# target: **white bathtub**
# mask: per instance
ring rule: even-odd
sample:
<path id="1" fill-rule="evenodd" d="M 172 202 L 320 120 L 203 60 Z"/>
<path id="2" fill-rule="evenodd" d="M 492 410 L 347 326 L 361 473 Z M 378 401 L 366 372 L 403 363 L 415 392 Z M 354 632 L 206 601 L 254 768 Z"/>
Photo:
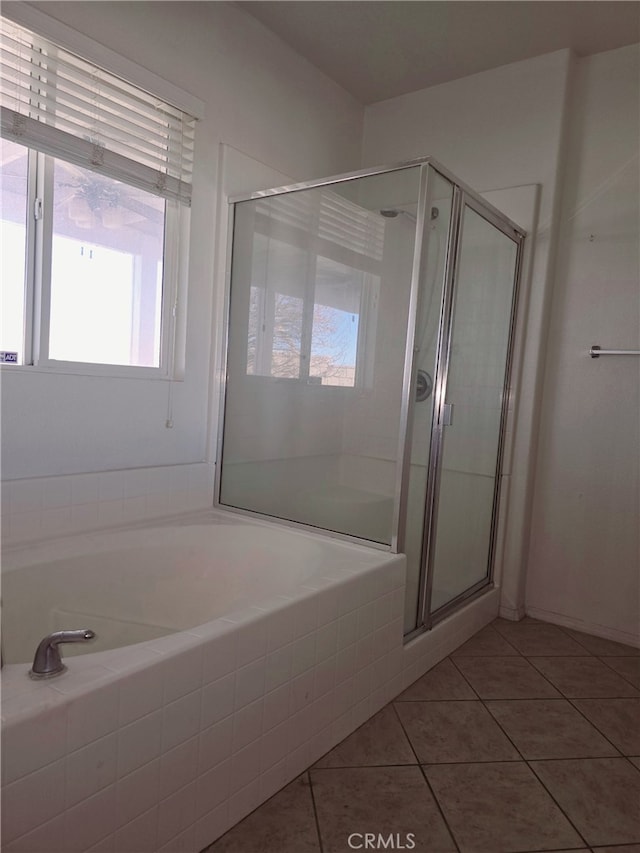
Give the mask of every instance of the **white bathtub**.
<path id="1" fill-rule="evenodd" d="M 90 626 L 98 636 L 89 644 L 64 646 L 65 656 L 118 648 L 198 626 L 299 586 L 322 569 L 327 553 L 325 543 L 278 528 L 243 524 L 198 517 L 187 523 L 95 534 L 33 547 L 6 555 L 2 579 L 3 621 L 3 659 L 5 663 L 29 662 L 41 637 L 53 631 Z"/>
<path id="2" fill-rule="evenodd" d="M 245 522 L 237 516 L 211 510 L 153 525 L 55 540 L 5 553 L 3 571 L 3 850 L 47 853 L 100 850 L 112 853 L 174 851 L 196 853 L 303 770 L 395 696 L 404 687 L 402 635 L 405 557 L 266 524 Z M 37 641 L 54 629 L 92 627 L 99 637 L 93 645 L 63 647 L 69 671 L 49 681 L 33 682 L 26 676 Z M 413 652 L 411 675 L 422 663 Z"/>

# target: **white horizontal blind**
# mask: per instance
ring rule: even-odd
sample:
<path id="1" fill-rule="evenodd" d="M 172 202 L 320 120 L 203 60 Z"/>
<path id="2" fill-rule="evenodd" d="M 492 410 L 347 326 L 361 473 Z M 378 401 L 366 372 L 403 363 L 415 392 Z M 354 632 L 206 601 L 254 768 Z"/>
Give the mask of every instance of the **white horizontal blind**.
<path id="1" fill-rule="evenodd" d="M 136 186 L 160 196 L 190 204 L 195 119 L 182 111 L 4 18 L 0 18 L 1 65 L 0 82 L 1 127 L 2 135 L 27 146 Z"/>

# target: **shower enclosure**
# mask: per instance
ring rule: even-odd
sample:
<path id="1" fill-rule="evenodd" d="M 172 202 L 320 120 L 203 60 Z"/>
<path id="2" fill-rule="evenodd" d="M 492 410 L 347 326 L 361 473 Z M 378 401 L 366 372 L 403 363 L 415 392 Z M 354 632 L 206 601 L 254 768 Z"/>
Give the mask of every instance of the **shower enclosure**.
<path id="1" fill-rule="evenodd" d="M 226 370 L 215 498 L 218 505 L 340 535 L 407 554 L 406 636 L 423 630 L 492 583 L 515 308 L 524 232 L 429 157 L 389 167 L 260 192 L 232 200 L 232 230 Z"/>

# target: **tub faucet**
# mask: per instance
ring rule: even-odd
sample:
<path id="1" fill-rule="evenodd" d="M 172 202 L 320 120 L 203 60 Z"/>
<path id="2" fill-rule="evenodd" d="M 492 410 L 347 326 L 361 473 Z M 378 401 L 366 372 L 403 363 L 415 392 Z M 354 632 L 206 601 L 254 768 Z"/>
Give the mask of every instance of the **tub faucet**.
<path id="1" fill-rule="evenodd" d="M 80 629 L 79 630 L 57 631 L 48 635 L 39 643 L 35 655 L 32 668 L 28 673 L 31 678 L 36 679 L 53 677 L 64 672 L 67 668 L 62 662 L 58 646 L 63 643 L 80 642 L 93 639 L 96 635 L 91 629 Z"/>

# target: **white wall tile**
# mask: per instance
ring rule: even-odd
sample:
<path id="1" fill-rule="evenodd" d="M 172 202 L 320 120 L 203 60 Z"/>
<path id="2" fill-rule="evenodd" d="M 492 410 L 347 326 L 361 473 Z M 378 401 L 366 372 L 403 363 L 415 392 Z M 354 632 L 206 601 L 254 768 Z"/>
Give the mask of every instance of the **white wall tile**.
<path id="1" fill-rule="evenodd" d="M 334 687 L 335 681 L 335 676 L 336 664 L 335 657 L 324 660 L 315 667 L 314 688 L 314 698 L 317 699 L 324 695 Z"/>
<path id="2" fill-rule="evenodd" d="M 351 613 L 341 617 L 338 621 L 338 651 L 343 651 L 346 647 L 355 643 L 358 638 L 358 623 L 356 614 Z"/>
<path id="3" fill-rule="evenodd" d="M 159 777 L 160 761 L 156 759 L 119 780 L 116 787 L 116 821 L 120 828 L 151 808 L 158 803 Z"/>
<path id="4" fill-rule="evenodd" d="M 38 828 L 3 846 L 3 850 L 7 853 L 45 853 L 67 853 L 68 849 L 65 836 L 65 815 L 63 814 L 37 827 Z"/>
<path id="5" fill-rule="evenodd" d="M 237 751 L 243 748 L 260 736 L 262 732 L 263 700 L 262 698 L 240 709 L 234 714 L 233 727 L 233 750 Z"/>
<path id="6" fill-rule="evenodd" d="M 125 475 L 125 471 L 108 471 L 99 473 L 98 478 L 98 498 L 100 502 L 119 501 L 123 499 L 124 495 Z"/>
<path id="7" fill-rule="evenodd" d="M 110 786 L 65 812 L 65 831 L 68 853 L 83 853 L 88 848 L 95 844 L 111 833 L 115 825 L 116 817 L 116 807 L 115 786 Z"/>
<path id="8" fill-rule="evenodd" d="M 260 752 L 261 744 L 259 739 L 238 752 L 233 754 L 231 761 L 230 791 L 232 795 L 253 781 L 256 776 L 256 770 L 260 765 Z"/>
<path id="9" fill-rule="evenodd" d="M 159 796 L 165 798 L 180 788 L 185 786 L 195 779 L 198 771 L 198 737 L 196 736 L 184 742 L 161 756 L 160 763 Z"/>
<path id="10" fill-rule="evenodd" d="M 90 744 L 69 754 L 66 758 L 66 788 L 65 807 L 69 808 L 115 782 L 117 766 L 117 735 L 113 733 L 90 743 Z"/>
<path id="11" fill-rule="evenodd" d="M 63 705 L 45 709 L 41 713 L 4 727 L 2 743 L 2 783 L 7 784 L 64 756 L 67 750 L 66 742 L 67 736 L 67 707 Z"/>
<path id="12" fill-rule="evenodd" d="M 267 642 L 267 620 L 264 618 L 259 618 L 242 627 L 238 634 L 237 661 L 237 666 L 241 667 L 266 654 Z"/>
<path id="13" fill-rule="evenodd" d="M 289 680 L 291 676 L 293 651 L 293 644 L 289 644 L 267 655 L 265 666 L 265 692 L 269 692 Z"/>
<path id="14" fill-rule="evenodd" d="M 121 500 L 101 500 L 98 504 L 98 525 L 106 527 L 118 526 L 124 522 L 124 512 L 123 501 Z"/>
<path id="15" fill-rule="evenodd" d="M 234 708 L 235 692 L 235 673 L 231 673 L 205 686 L 202 691 L 201 724 L 203 730 L 231 714 Z"/>
<path id="16" fill-rule="evenodd" d="M 98 502 L 89 503 L 74 505 L 71 508 L 71 530 L 75 533 L 81 533 L 96 528 L 98 524 Z"/>
<path id="17" fill-rule="evenodd" d="M 195 691 L 163 707 L 163 719 L 162 748 L 163 752 L 172 748 L 192 737 L 198 732 L 200 724 L 201 700 L 201 691 Z"/>
<path id="18" fill-rule="evenodd" d="M 355 643 L 336 653 L 336 684 L 340 684 L 344 680 L 354 675 L 356 663 L 356 654 L 357 648 Z"/>
<path id="19" fill-rule="evenodd" d="M 227 830 L 230 826 L 228 814 L 228 800 L 225 799 L 223 803 L 207 811 L 203 815 L 195 824 L 195 850 L 201 850 L 206 847 Z"/>
<path id="20" fill-rule="evenodd" d="M 198 780 L 196 794 L 196 817 L 199 818 L 218 808 L 222 803 L 227 810 L 230 786 L 231 764 L 230 758 L 201 775 Z"/>
<path id="21" fill-rule="evenodd" d="M 68 749 L 72 751 L 112 732 L 117 729 L 119 692 L 117 684 L 109 684 L 98 688 L 90 693 L 75 697 L 68 707 L 68 728 L 67 741 Z"/>
<path id="22" fill-rule="evenodd" d="M 179 833 L 194 823 L 195 815 L 196 785 L 192 783 L 174 793 L 159 804 L 158 827 L 158 836 L 157 843 L 160 847 L 165 844 Z"/>
<path id="23" fill-rule="evenodd" d="M 121 853 L 155 853 L 157 845 L 158 806 L 154 806 L 120 828 L 116 834 L 114 849 Z"/>
<path id="24" fill-rule="evenodd" d="M 294 638 L 296 613 L 295 615 L 295 604 L 290 604 L 281 608 L 278 612 L 271 615 L 268 620 L 267 633 L 267 651 L 273 651 L 292 642 Z"/>
<path id="25" fill-rule="evenodd" d="M 203 649 L 203 685 L 214 681 L 233 671 L 237 668 L 237 649 L 238 639 L 237 630 L 224 625 L 226 633 L 218 635 L 205 642 Z"/>
<path id="26" fill-rule="evenodd" d="M 53 509 L 43 509 L 41 516 L 41 535 L 44 537 L 62 536 L 72 531 L 72 514 L 70 505 Z"/>
<path id="27" fill-rule="evenodd" d="M 292 676 L 296 677 L 314 666 L 316 659 L 316 633 L 312 632 L 296 640 L 293 645 L 292 668 Z"/>
<path id="28" fill-rule="evenodd" d="M 298 676 L 293 678 L 291 684 L 290 709 L 292 713 L 298 711 L 312 701 L 314 697 L 314 688 L 315 672 L 313 668 Z"/>
<path id="29" fill-rule="evenodd" d="M 337 650 L 338 634 L 338 623 L 336 619 L 318 628 L 316 642 L 316 662 L 318 663 L 335 654 Z"/>
<path id="30" fill-rule="evenodd" d="M 202 849 L 196 845 L 195 836 L 195 826 L 192 824 L 173 838 L 159 849 L 158 853 L 192 853 L 192 851 Z"/>
<path id="31" fill-rule="evenodd" d="M 255 779 L 243 788 L 231 796 L 229 803 L 229 820 L 234 823 L 239 821 L 256 808 L 259 803 L 260 791 L 260 784 L 259 779 Z"/>
<path id="32" fill-rule="evenodd" d="M 35 829 L 38 825 L 55 817 L 64 810 L 65 770 L 65 760 L 60 759 L 39 770 L 21 778 L 9 785 L 4 786 L 2 790 L 3 842 L 7 843 Z"/>
<path id="33" fill-rule="evenodd" d="M 272 766 L 260 775 L 260 800 L 264 802 L 283 787 L 288 781 L 286 774 L 286 757 Z"/>
<path id="34" fill-rule="evenodd" d="M 265 772 L 283 759 L 287 752 L 289 722 L 285 721 L 271 729 L 262 736 L 260 750 L 260 766 L 261 772 Z"/>
<path id="35" fill-rule="evenodd" d="M 263 731 L 267 732 L 272 728 L 286 720 L 289 714 L 291 687 L 291 682 L 287 683 L 265 695 L 263 709 Z"/>
<path id="36" fill-rule="evenodd" d="M 149 665 L 145 668 L 128 675 L 120 680 L 119 701 L 119 724 L 123 726 L 160 708 L 162 704 L 164 673 L 164 664 L 159 661 L 154 665 Z"/>
<path id="37" fill-rule="evenodd" d="M 52 509 L 71 506 L 72 500 L 72 477 L 60 476 L 62 477 L 46 478 L 43 482 L 43 509 Z"/>
<path id="38" fill-rule="evenodd" d="M 161 710 L 157 710 L 120 729 L 117 736 L 117 752 L 118 758 L 117 765 L 118 777 L 122 778 L 147 763 L 160 756 L 161 751 L 163 714 Z"/>
<path id="39" fill-rule="evenodd" d="M 201 732 L 198 739 L 198 771 L 201 775 L 230 757 L 232 752 L 234 720 L 232 716 L 229 716 Z"/>
<path id="40" fill-rule="evenodd" d="M 38 512 L 42 509 L 43 501 L 43 480 L 39 478 L 34 479 L 16 480 L 12 482 L 11 493 L 11 510 L 12 514 L 19 513 Z"/>
<path id="41" fill-rule="evenodd" d="M 171 656 L 164 664 L 164 703 L 167 704 L 201 687 L 202 683 L 203 653 L 201 645 Z"/>
<path id="42" fill-rule="evenodd" d="M 235 699 L 234 706 L 236 710 L 254 701 L 264 694 L 265 674 L 265 659 L 260 659 L 237 670 L 236 674 L 235 695 Z"/>

